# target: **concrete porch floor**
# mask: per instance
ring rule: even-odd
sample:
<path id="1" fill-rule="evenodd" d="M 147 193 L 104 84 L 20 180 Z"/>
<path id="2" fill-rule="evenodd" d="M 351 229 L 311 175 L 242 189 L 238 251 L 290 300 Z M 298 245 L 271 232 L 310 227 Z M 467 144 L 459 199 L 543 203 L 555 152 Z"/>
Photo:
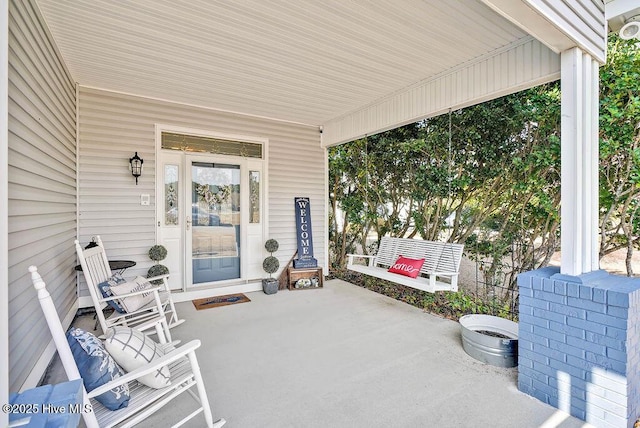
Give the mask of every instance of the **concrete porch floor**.
<path id="1" fill-rule="evenodd" d="M 175 339 L 186 341 L 198 338 L 203 346 L 197 351 L 214 418 L 226 418 L 228 428 L 395 427 L 585 427 L 589 425 L 517 391 L 517 369 L 498 368 L 484 364 L 467 355 L 462 348 L 458 323 L 431 315 L 417 308 L 339 280 L 330 280 L 320 290 L 280 291 L 276 294 L 248 293 L 251 302 L 196 311 L 191 302 L 179 303 L 176 309 L 186 322 L 172 330 Z M 162 427 L 178 420 L 177 416 L 192 408 L 192 397 L 186 396 L 178 399 L 139 426 Z M 204 426 L 204 418 L 197 417 L 189 426 Z"/>

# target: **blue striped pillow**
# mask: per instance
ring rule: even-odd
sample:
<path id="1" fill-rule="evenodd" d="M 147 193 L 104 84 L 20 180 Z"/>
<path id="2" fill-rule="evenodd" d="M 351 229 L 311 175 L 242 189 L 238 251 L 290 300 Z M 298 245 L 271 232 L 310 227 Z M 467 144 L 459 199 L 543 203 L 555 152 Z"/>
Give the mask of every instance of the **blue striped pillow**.
<path id="1" fill-rule="evenodd" d="M 111 276 L 107 281 L 98 284 L 98 287 L 104 299 L 105 298 L 113 297 L 110 287 L 116 285 L 121 284 L 127 282 L 120 274 L 116 273 Z M 109 300 L 107 303 L 116 311 L 119 313 L 126 313 L 126 312 L 119 303 L 118 300 Z"/>

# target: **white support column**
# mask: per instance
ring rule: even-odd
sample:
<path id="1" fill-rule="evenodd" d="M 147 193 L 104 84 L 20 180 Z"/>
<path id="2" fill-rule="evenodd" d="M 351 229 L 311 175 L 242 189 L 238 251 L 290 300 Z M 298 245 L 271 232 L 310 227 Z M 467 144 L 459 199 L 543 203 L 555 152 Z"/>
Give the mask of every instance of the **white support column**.
<path id="1" fill-rule="evenodd" d="M 561 53 L 561 179 L 561 273 L 575 276 L 599 269 L 598 242 L 598 167 L 599 163 L 598 140 L 599 93 L 598 62 L 578 48 L 573 48 Z"/>

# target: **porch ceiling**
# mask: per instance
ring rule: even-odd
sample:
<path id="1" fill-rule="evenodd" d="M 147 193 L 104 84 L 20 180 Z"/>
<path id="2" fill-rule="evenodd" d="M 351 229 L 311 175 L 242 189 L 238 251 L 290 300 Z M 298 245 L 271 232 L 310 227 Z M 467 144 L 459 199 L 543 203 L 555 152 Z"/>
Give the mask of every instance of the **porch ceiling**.
<path id="1" fill-rule="evenodd" d="M 260 0 L 224 1 L 196 0 L 141 0 L 116 2 L 104 0 L 37 0 L 48 27 L 74 79 L 81 85 L 229 111 L 312 125 L 319 125 L 429 78 L 475 60 L 529 36 L 478 0 L 447 2 L 440 0 L 396 0 L 392 2 L 291 0 L 266 1 Z"/>

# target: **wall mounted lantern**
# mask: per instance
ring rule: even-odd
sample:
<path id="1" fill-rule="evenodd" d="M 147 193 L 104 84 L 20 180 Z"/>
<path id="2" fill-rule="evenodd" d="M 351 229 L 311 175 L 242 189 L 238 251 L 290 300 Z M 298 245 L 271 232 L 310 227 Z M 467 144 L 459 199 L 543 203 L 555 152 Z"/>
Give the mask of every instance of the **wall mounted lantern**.
<path id="1" fill-rule="evenodd" d="M 640 40 L 640 15 L 637 15 L 630 18 L 625 21 L 625 25 L 620 29 L 619 34 L 621 38 L 625 40 L 629 40 L 635 38 Z"/>
<path id="2" fill-rule="evenodd" d="M 136 186 L 138 183 L 138 179 L 141 175 L 143 167 L 143 159 L 141 159 L 138 155 L 136 151 L 134 157 L 130 158 L 129 160 L 130 164 L 129 168 L 133 176 L 135 177 L 136 181 Z"/>

